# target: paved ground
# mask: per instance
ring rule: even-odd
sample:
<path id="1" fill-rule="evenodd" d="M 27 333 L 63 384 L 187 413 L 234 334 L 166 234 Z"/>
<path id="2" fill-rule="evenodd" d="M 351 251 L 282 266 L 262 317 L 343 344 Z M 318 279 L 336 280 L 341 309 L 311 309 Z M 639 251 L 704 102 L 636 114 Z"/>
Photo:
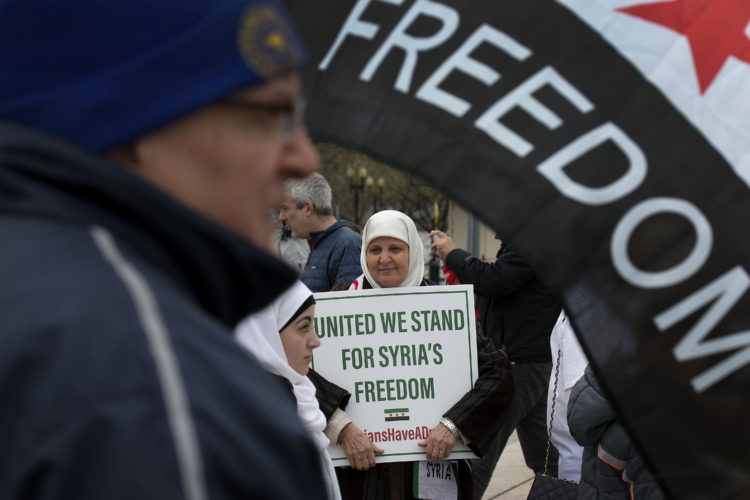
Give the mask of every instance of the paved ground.
<path id="1" fill-rule="evenodd" d="M 525 464 L 519 442 L 515 432 L 509 440 L 497 465 L 489 486 L 482 500 L 526 500 L 533 478 L 533 473 Z"/>

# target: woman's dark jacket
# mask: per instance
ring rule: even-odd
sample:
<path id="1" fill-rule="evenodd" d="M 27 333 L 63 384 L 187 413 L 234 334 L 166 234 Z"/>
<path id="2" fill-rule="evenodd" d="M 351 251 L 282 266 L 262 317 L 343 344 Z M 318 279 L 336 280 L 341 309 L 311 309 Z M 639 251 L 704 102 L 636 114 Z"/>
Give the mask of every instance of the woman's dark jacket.
<path id="1" fill-rule="evenodd" d="M 567 417 L 571 435 L 584 449 L 583 454 L 578 498 L 582 500 L 617 500 L 621 499 L 646 500 L 659 500 L 664 498 L 662 491 L 623 426 L 617 421 L 617 417 L 589 365 L 584 374 L 574 387 L 569 400 Z"/>
<path id="2" fill-rule="evenodd" d="M 498 348 L 477 328 L 478 377 L 472 389 L 443 415 L 455 423 L 461 433 L 471 441 L 467 445 L 480 457 L 484 454 L 504 421 L 513 393 L 511 366 L 506 354 Z M 359 471 L 348 468 L 337 468 L 343 499 L 367 498 L 374 499 L 389 498 L 392 482 L 396 481 L 402 483 L 404 498 L 411 498 L 413 477 L 412 473 L 413 461 L 399 463 L 379 464 L 367 471 Z M 344 409 L 351 394 L 311 370 L 311 378 L 317 389 L 316 395 L 327 419 L 337 407 Z M 460 499 L 472 498 L 472 482 L 470 469 L 466 460 L 458 460 L 458 471 Z M 372 288 L 365 278 L 362 289 Z M 427 282 L 423 281 L 421 286 L 427 286 Z"/>

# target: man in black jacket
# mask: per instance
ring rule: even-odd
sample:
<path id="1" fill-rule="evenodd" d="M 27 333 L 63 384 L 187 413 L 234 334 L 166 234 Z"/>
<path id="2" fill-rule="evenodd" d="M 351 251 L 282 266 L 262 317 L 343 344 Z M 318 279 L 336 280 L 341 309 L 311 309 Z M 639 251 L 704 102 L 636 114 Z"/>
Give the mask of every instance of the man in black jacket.
<path id="1" fill-rule="evenodd" d="M 540 474 L 544 469 L 547 437 L 546 424 L 546 410 L 547 390 L 551 371 L 550 334 L 562 307 L 560 298 L 542 282 L 533 270 L 515 250 L 503 244 L 493 263 L 485 263 L 464 250 L 458 249 L 452 239 L 441 231 L 431 231 L 432 250 L 437 252 L 446 267 L 455 274 L 462 283 L 473 284 L 476 293 L 479 322 L 493 342 L 504 349 L 513 363 L 514 395 L 507 421 L 499 431 L 489 452 L 472 464 L 474 479 L 474 499 L 480 499 L 488 485 L 497 462 L 511 434 L 516 430 L 528 467 Z M 556 474 L 557 457 L 553 447 L 549 461 L 551 474 Z"/>
<path id="2" fill-rule="evenodd" d="M 295 280 L 294 271 L 264 251 L 272 228 L 265 214 L 280 202 L 285 179 L 310 175 L 317 169 L 317 158 L 300 120 L 302 47 L 282 7 L 273 0 L 67 0 L 4 0 L 0 7 L 0 252 L 0 491 L 1 499 L 156 500 L 171 499 L 326 498 L 317 451 L 282 386 L 261 368 L 232 337 L 238 321 L 268 304 Z"/>

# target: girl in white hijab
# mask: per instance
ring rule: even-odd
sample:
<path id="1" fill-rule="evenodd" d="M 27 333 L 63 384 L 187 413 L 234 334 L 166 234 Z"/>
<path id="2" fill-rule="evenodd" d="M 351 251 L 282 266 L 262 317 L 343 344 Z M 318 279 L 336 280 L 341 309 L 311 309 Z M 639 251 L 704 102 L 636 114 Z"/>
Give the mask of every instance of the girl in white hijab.
<path id="1" fill-rule="evenodd" d="M 385 210 L 375 213 L 367 222 L 362 233 L 361 266 L 364 272 L 352 285 L 350 289 L 418 286 L 422 285 L 424 274 L 424 260 L 423 245 L 412 218 L 401 212 L 392 210 Z"/>
<path id="2" fill-rule="evenodd" d="M 316 389 L 306 375 L 312 352 L 320 343 L 313 329 L 314 301 L 311 291 L 301 282 L 297 282 L 271 305 L 247 318 L 236 329 L 237 340 L 252 353 L 266 370 L 287 379 L 290 383 L 297 402 L 298 413 L 303 423 L 311 434 L 320 454 L 323 469 L 331 500 L 340 500 L 341 496 L 333 464 L 327 450 L 329 441 L 323 431 L 326 426 L 326 420 L 315 397 Z"/>

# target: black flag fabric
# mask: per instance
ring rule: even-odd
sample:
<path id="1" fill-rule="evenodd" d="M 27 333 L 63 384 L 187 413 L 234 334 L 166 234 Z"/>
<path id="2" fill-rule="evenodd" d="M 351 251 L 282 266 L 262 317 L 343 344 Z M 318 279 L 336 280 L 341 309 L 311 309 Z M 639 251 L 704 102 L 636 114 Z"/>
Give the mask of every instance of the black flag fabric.
<path id="1" fill-rule="evenodd" d="M 668 494 L 675 498 L 750 498 L 750 234 L 750 2 L 746 0 L 559 0 L 490 1 L 430 0 L 296 0 L 288 3 L 310 49 L 311 63 L 306 77 L 307 121 L 314 138 L 353 148 L 421 177 L 462 204 L 520 249 L 547 281 L 559 289 L 587 354 L 633 437 Z"/>

